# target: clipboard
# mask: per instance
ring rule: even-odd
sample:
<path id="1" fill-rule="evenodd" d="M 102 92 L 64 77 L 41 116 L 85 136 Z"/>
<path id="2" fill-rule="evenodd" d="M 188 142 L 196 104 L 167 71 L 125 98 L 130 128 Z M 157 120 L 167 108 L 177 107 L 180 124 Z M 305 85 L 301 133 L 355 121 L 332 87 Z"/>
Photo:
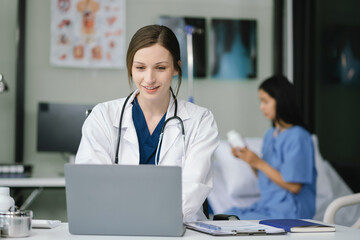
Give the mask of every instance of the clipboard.
<path id="1" fill-rule="evenodd" d="M 282 234 L 286 234 L 286 231 L 283 229 L 261 224 L 254 223 L 249 221 L 237 221 L 239 220 L 229 221 L 226 220 L 222 221 L 200 221 L 185 223 L 185 226 L 189 229 L 208 234 L 215 236 L 228 236 L 251 235 L 269 235 Z"/>

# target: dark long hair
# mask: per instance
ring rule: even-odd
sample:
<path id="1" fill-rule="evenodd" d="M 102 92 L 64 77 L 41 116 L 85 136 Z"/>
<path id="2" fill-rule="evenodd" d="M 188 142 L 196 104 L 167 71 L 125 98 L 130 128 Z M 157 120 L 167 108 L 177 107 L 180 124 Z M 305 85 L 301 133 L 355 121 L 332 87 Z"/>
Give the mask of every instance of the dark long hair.
<path id="1" fill-rule="evenodd" d="M 155 44 L 159 44 L 169 51 L 173 59 L 174 68 L 178 73 L 178 81 L 175 95 L 177 96 L 181 83 L 182 79 L 182 71 L 179 62 L 181 60 L 180 55 L 180 50 L 179 43 L 175 35 L 172 30 L 165 26 L 155 25 L 149 25 L 141 28 L 135 33 L 130 42 L 127 53 L 127 65 L 128 75 L 130 86 L 131 82 L 132 73 L 131 73 L 134 56 L 136 52 L 141 49 L 149 47 Z"/>
<path id="2" fill-rule="evenodd" d="M 281 75 L 276 75 L 264 80 L 260 85 L 259 89 L 263 90 L 273 98 L 275 99 L 276 103 L 276 112 L 275 121 L 273 121 L 273 125 L 275 122 L 281 122 L 280 120 L 286 123 L 301 126 L 307 129 L 304 123 L 301 115 L 299 109 L 297 102 L 295 88 L 293 84 L 289 82 L 287 78 Z"/>

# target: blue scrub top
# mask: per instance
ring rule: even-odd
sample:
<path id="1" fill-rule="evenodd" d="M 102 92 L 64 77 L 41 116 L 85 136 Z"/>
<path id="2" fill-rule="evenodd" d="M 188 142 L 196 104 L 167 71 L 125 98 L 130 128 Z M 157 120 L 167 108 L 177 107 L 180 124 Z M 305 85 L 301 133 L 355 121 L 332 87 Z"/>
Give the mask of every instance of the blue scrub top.
<path id="1" fill-rule="evenodd" d="M 297 218 L 312 219 L 315 213 L 316 179 L 317 174 L 315 166 L 313 142 L 310 133 L 300 126 L 294 126 L 278 134 L 276 138 L 274 135 L 275 128 L 270 129 L 265 133 L 262 150 L 263 159 L 274 168 L 279 171 L 286 182 L 297 183 L 303 184 L 302 188 L 298 194 L 294 194 L 278 185 L 267 177 L 263 172 L 258 171 L 259 188 L 261 195 L 260 200 L 247 208 L 233 208 L 227 211 L 227 214 L 233 214 L 237 215 L 242 219 L 288 218 Z"/>
<path id="2" fill-rule="evenodd" d="M 136 97 L 133 103 L 132 114 L 133 122 L 135 127 L 138 139 L 140 156 L 139 164 L 155 164 L 155 160 L 156 150 L 159 140 L 160 132 L 161 134 L 161 129 L 165 121 L 166 112 L 151 135 L 150 134 L 144 115 Z M 160 156 L 160 148 L 158 153 Z"/>
<path id="3" fill-rule="evenodd" d="M 316 181 L 317 175 L 315 165 L 313 144 L 311 136 L 305 129 L 299 126 L 294 126 L 278 134 L 277 137 L 274 137 L 275 128 L 269 129 L 265 135 L 262 151 L 264 160 L 274 168 L 279 171 L 286 182 L 297 183 L 303 184 L 302 188 L 298 194 L 293 194 L 278 185 L 272 181 L 263 173 L 260 170 L 258 174 L 259 180 L 259 186 L 261 193 L 261 198 L 258 204 L 262 205 L 271 215 L 276 214 L 274 217 L 287 218 L 306 218 L 311 219 L 315 213 Z"/>

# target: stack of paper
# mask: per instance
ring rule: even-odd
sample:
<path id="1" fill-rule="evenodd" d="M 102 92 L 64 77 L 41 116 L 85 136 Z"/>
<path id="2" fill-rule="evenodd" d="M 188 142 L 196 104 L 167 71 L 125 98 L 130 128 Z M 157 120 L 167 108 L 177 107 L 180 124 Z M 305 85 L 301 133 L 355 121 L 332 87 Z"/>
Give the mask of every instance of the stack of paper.
<path id="1" fill-rule="evenodd" d="M 37 219 L 33 219 L 32 222 L 32 227 L 35 228 L 47 228 L 49 229 L 54 228 L 58 226 L 60 226 L 61 222 L 60 220 L 45 220 Z"/>
<path id="2" fill-rule="evenodd" d="M 256 235 L 277 234 L 282 234 L 287 233 L 282 229 L 260 224 L 253 223 L 248 221 L 229 221 L 226 220 L 222 221 L 199 221 L 186 224 L 187 228 L 213 235 Z"/>

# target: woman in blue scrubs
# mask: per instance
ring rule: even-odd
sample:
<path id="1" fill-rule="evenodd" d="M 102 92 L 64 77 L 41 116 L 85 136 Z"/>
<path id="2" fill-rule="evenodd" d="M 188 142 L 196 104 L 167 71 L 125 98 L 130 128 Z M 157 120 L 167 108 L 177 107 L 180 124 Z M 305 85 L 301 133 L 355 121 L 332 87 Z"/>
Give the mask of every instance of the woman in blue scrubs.
<path id="1" fill-rule="evenodd" d="M 233 155 L 247 162 L 253 169 L 258 176 L 259 186 L 261 194 L 260 200 L 249 207 L 243 208 L 234 208 L 230 209 L 225 213 L 236 215 L 242 220 L 249 219 L 296 218 L 311 219 L 315 213 L 316 179 L 316 174 L 313 144 L 311 135 L 305 128 L 297 108 L 295 92 L 294 86 L 284 76 L 274 76 L 264 81 L 259 87 L 260 108 L 267 119 L 272 120 L 273 126 L 265 133 L 262 150 L 262 159 L 247 148 L 232 148 Z"/>

